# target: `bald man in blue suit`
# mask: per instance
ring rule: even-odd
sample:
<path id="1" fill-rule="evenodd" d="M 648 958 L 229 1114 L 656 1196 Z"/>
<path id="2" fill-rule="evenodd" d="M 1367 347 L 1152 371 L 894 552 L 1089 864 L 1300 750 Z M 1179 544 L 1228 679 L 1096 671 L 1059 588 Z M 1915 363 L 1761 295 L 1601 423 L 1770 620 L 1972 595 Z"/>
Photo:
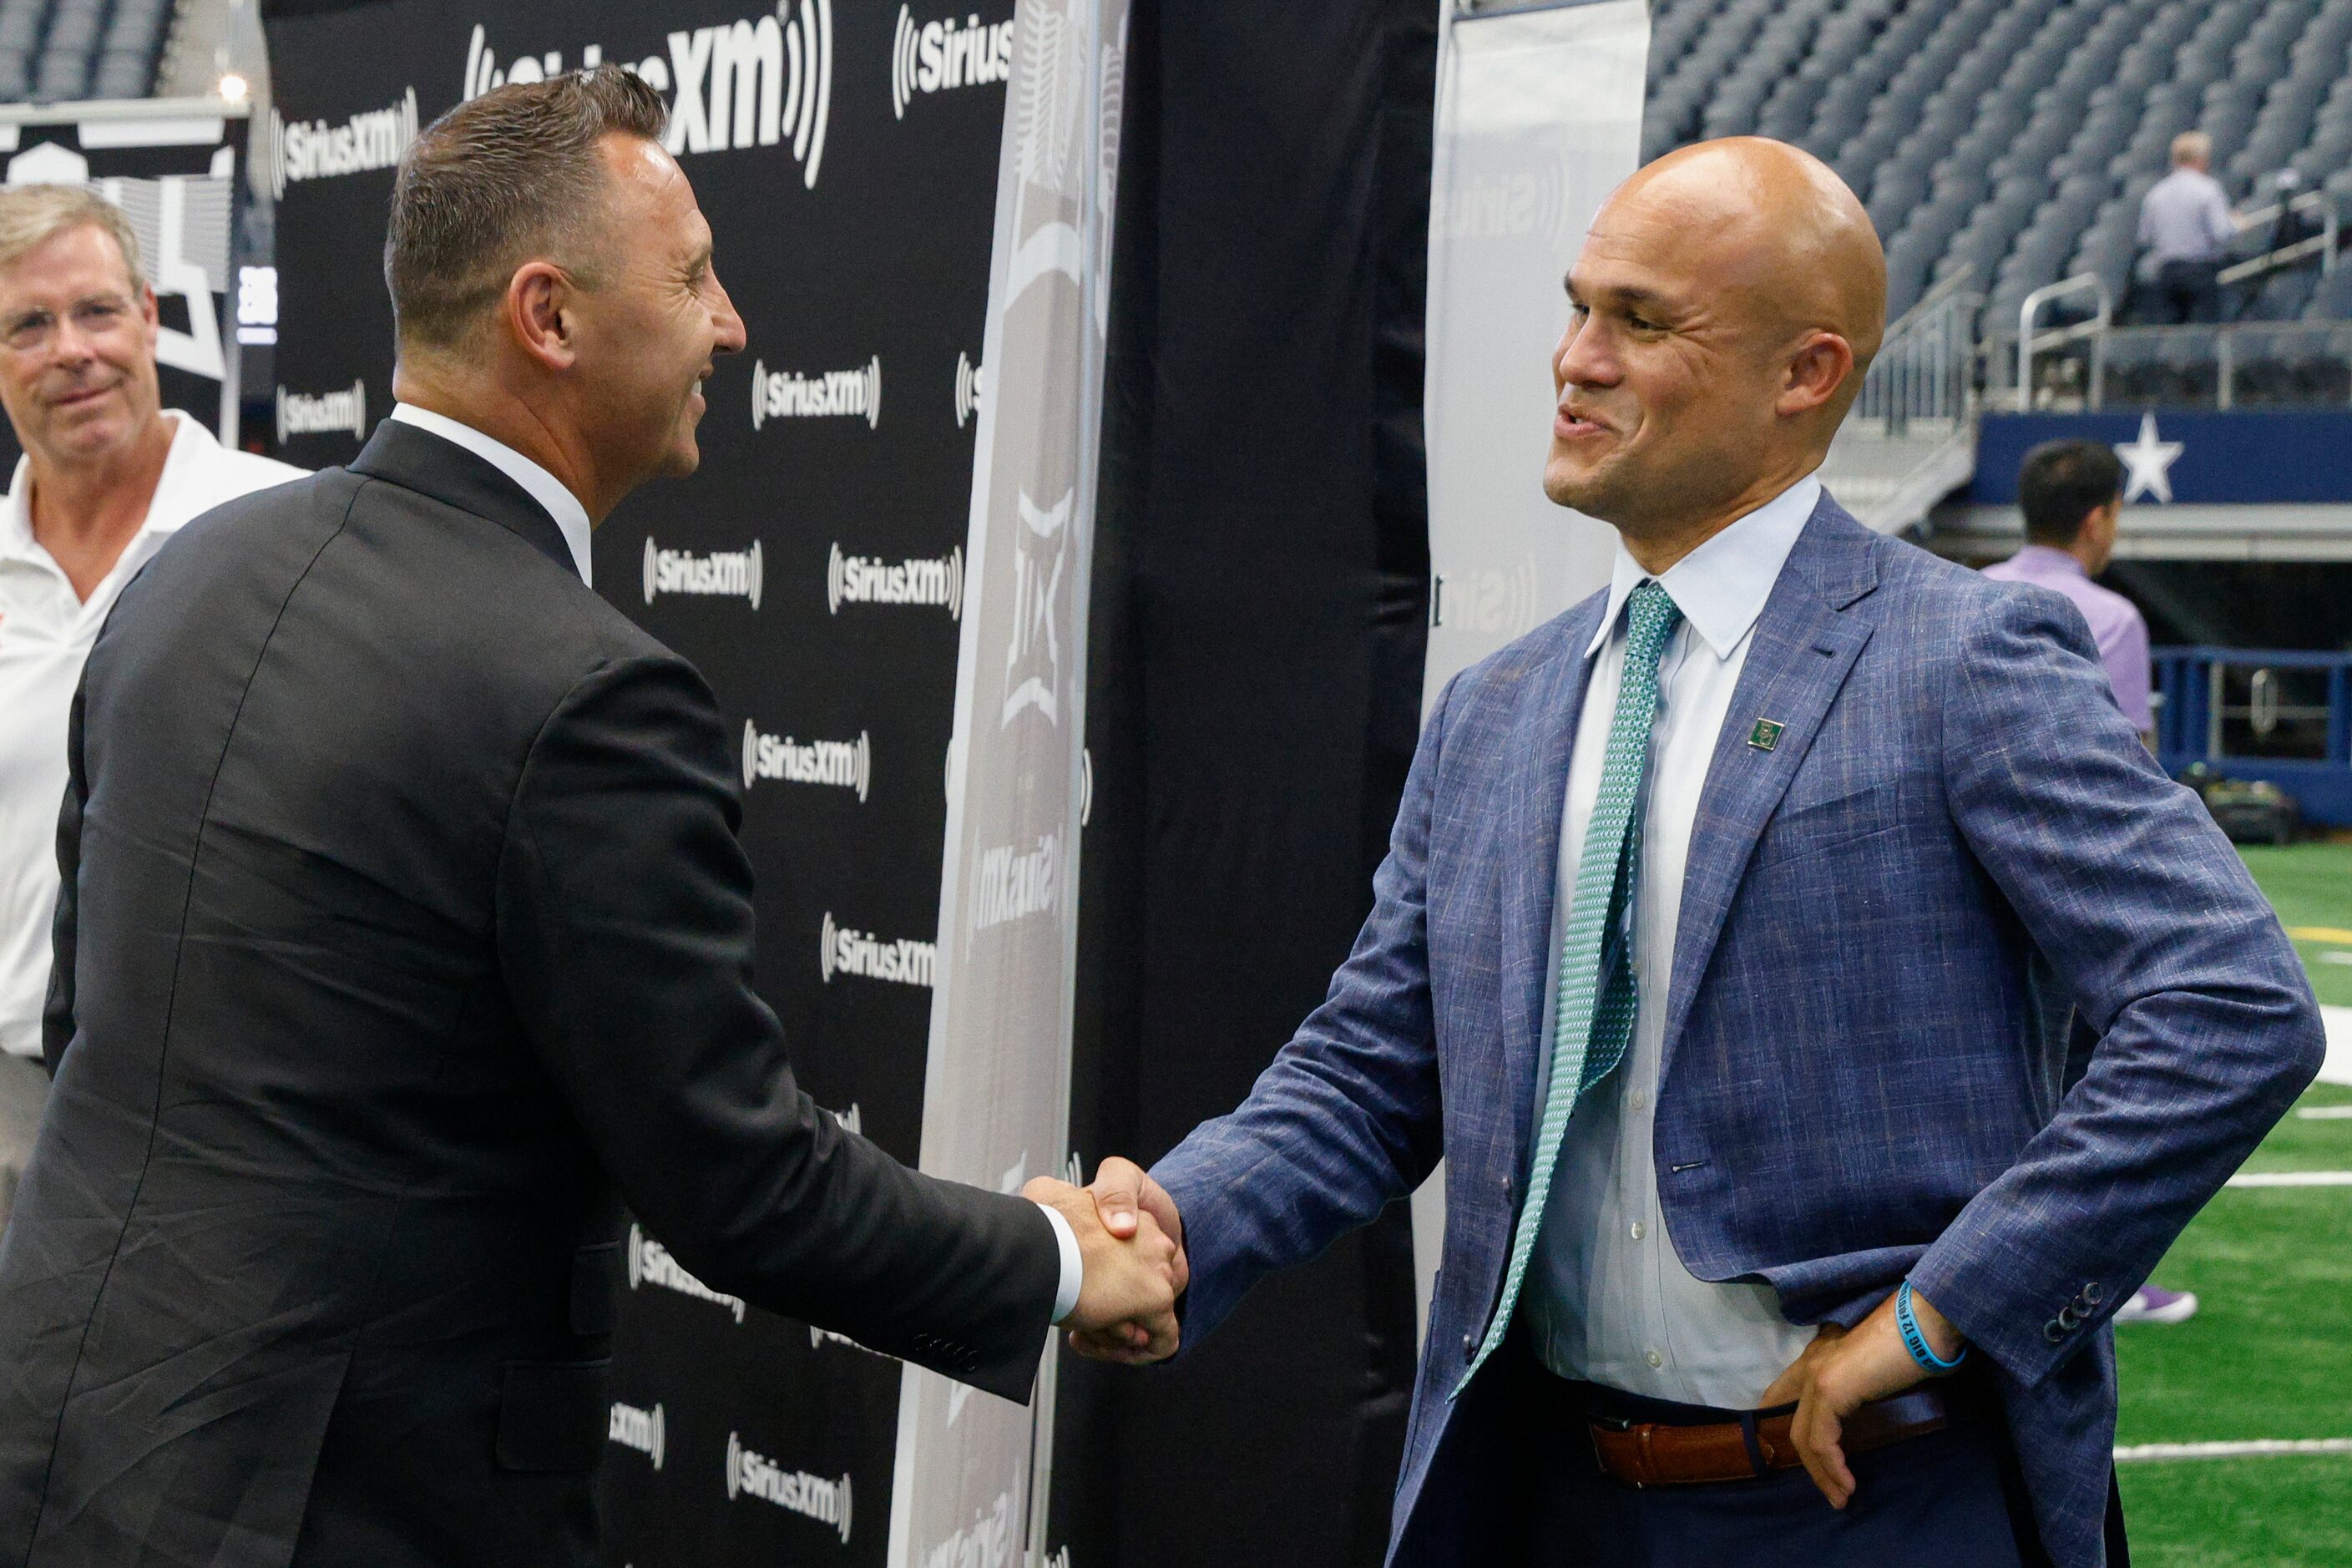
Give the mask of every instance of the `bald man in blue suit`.
<path id="1" fill-rule="evenodd" d="M 1453 680 L 1431 711 L 1363 932 L 1320 1006 L 1234 1113 L 1200 1127 L 1150 1172 L 1107 1161 L 1095 1189 L 1115 1232 L 1139 1205 L 1181 1237 L 1191 1264 L 1182 1333 L 1197 1343 L 1266 1271 L 1311 1258 L 1448 1163 L 1447 1230 L 1393 1512 L 1392 1565 L 1642 1564 L 1646 1568 L 2112 1568 L 2126 1559 L 2112 1471 L 2116 1387 L 2110 1317 L 2315 1073 L 2325 1047 L 2314 997 L 2276 919 L 2196 799 L 2163 776 L 2114 704 L 2080 612 L 2046 589 L 1992 582 L 1861 527 L 1814 479 L 1883 331 L 1885 261 L 1861 205 L 1825 165 L 1781 143 L 1746 139 L 1687 148 L 1640 172 L 1603 206 L 1570 277 L 1547 492 L 1620 531 L 1612 586 Z M 1150 1353 L 1115 1330 L 1080 1337 L 1079 1349 L 1120 1361 Z M 2074 1010 L 2099 1037 L 2086 1063 L 2065 1051 Z"/>

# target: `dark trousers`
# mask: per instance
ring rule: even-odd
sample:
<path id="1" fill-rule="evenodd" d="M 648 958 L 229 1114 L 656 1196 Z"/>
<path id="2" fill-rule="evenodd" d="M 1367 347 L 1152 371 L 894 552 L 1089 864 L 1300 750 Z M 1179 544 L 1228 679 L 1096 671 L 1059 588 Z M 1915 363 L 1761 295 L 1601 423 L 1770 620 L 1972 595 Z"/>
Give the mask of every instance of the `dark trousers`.
<path id="1" fill-rule="evenodd" d="M 2158 324 L 2213 323 L 2221 320 L 2221 295 L 2218 279 L 2220 262 L 2177 259 L 2165 262 L 2159 269 L 2155 284 L 2153 321 Z"/>
<path id="2" fill-rule="evenodd" d="M 1736 1422 L 1738 1414 L 1670 1404 L 1552 1380 L 1530 1423 L 1538 1453 L 1537 1502 L 1524 1558 L 1527 1568 L 2047 1568 L 2015 1472 L 2006 1432 L 1988 1402 L 1951 1427 L 1848 1458 L 1857 1489 L 1844 1511 L 1832 1509 L 1802 1468 L 1772 1472 L 1761 1479 L 1720 1484 L 1636 1489 L 1600 1470 L 1585 1419 L 1592 1411 L 1636 1421 Z"/>

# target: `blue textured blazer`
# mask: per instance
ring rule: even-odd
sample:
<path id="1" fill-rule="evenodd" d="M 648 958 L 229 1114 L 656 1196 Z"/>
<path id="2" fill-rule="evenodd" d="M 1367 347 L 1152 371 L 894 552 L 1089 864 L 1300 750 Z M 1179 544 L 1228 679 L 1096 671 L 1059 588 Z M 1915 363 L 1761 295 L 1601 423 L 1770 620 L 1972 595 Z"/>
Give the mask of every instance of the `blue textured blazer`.
<path id="1" fill-rule="evenodd" d="M 2115 706 L 2081 614 L 2054 592 L 1995 582 L 1866 531 L 1825 495 L 1770 594 L 1712 763 L 1688 854 L 1654 1143 L 1671 1237 L 1698 1278 L 1768 1281 L 1792 1321 L 1858 1321 L 1907 1274 L 1990 1360 L 2045 1545 L 2060 1568 L 2101 1565 L 2116 1403 L 2110 1316 L 2317 1071 L 2323 1026 L 2295 953 L 2239 858 L 2190 793 L 2166 779 Z M 1234 1113 L 1201 1126 L 1154 1171 L 1180 1205 L 1192 1268 L 1184 1331 L 1196 1343 L 1265 1272 L 1311 1258 L 1448 1162 L 1447 1229 L 1393 1511 L 1391 1564 L 1481 1564 L 1481 1531 L 1502 1512 L 1505 1357 L 1449 1397 L 1497 1299 L 1531 1138 L 1538 1041 L 1564 787 L 1600 594 L 1454 679 L 1426 724 L 1364 929 L 1327 996 Z M 2071 1005 L 2101 1038 L 2071 1089 L 2065 1040 Z M 1770 751 L 1747 743 L 1759 718 L 1786 725 Z"/>

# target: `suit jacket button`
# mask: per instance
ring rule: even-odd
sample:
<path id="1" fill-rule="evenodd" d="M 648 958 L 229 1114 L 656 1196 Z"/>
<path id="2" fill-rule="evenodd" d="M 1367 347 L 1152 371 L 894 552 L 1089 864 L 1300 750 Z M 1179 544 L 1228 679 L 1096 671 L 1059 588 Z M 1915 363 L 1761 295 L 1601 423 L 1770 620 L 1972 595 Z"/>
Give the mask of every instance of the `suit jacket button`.
<path id="1" fill-rule="evenodd" d="M 1463 1358 L 1465 1363 L 1475 1359 L 1479 1342 L 1477 1335 L 1466 1333 L 1463 1337 L 1462 1345 Z"/>
<path id="2" fill-rule="evenodd" d="M 2082 1289 L 2081 1297 L 2087 1306 L 2095 1308 L 2104 1300 L 2104 1290 L 2099 1282 L 2092 1281 L 2085 1284 Z"/>
<path id="3" fill-rule="evenodd" d="M 2044 1325 L 2043 1332 L 2047 1342 L 2053 1344 L 2062 1342 L 2069 1331 L 2062 1321 L 2054 1319 Z"/>

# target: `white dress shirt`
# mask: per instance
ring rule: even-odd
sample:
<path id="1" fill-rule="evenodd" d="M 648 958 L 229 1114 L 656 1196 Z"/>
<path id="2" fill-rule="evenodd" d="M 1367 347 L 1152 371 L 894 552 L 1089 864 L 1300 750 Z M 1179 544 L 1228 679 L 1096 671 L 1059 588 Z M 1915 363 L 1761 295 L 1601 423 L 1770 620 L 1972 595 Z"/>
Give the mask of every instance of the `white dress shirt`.
<path id="1" fill-rule="evenodd" d="M 58 887 L 56 830 L 68 776 L 66 742 L 69 710 L 87 656 L 123 587 L 183 524 L 226 500 L 304 476 L 304 469 L 221 446 L 202 423 L 176 410 L 165 410 L 174 434 L 142 527 L 85 602 L 32 530 L 30 462 L 21 457 L 0 510 L 0 1050 L 30 1058 L 41 1053 L 40 1024 L 51 967 L 51 927 Z"/>
<path id="2" fill-rule="evenodd" d="M 435 412 L 403 403 L 396 405 L 389 417 L 436 435 L 483 458 L 509 477 L 541 505 L 559 527 L 583 583 L 593 586 L 591 536 L 593 525 L 581 500 L 561 481 L 537 462 L 476 428 Z M 1083 1287 L 1083 1257 L 1068 1220 L 1050 1205 L 1039 1204 L 1055 1236 L 1061 1271 L 1051 1321 L 1059 1325 L 1076 1310 Z"/>
<path id="3" fill-rule="evenodd" d="M 1813 1336 L 1783 1318 L 1774 1291 L 1761 1283 L 1710 1283 L 1692 1276 L 1671 1244 L 1661 1206 L 1652 1142 L 1670 981 L 1688 849 L 1706 774 L 1727 717 L 1745 729 L 1761 715 L 1728 713 L 1759 617 L 1822 490 L 1810 477 L 1716 535 L 1657 578 L 1685 616 L 1664 647 L 1645 785 L 1633 921 L 1638 1011 L 1625 1060 L 1580 1104 L 1565 1133 L 1525 1295 L 1524 1315 L 1539 1358 L 1557 1373 L 1654 1398 L 1747 1410 Z M 1597 656 L 1578 722 L 1565 800 L 1537 1092 L 1539 1105 L 1549 1079 L 1559 952 L 1619 693 L 1626 641 L 1623 605 L 1648 575 L 1619 542 L 1605 616 L 1585 654 Z"/>

